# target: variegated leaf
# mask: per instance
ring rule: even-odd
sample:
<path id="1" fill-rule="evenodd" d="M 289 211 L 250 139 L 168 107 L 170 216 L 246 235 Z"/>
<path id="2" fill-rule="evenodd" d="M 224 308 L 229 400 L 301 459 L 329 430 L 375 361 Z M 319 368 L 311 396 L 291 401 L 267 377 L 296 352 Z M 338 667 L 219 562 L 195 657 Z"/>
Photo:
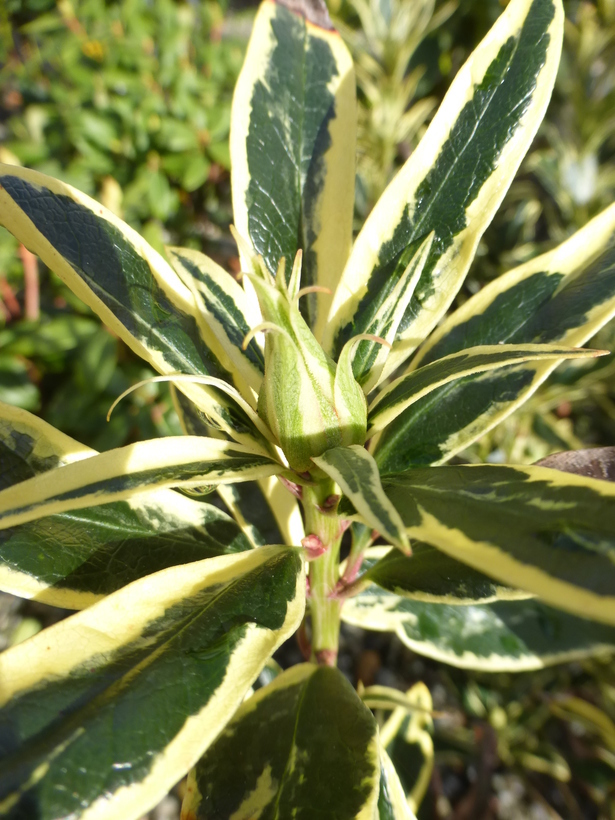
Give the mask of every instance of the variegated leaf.
<path id="1" fill-rule="evenodd" d="M 421 367 L 477 345 L 524 344 L 556 344 L 576 347 L 582 345 L 615 315 L 615 206 L 611 206 L 559 247 L 508 273 L 486 286 L 446 320 L 412 362 L 412 367 Z M 556 366 L 557 362 L 544 361 L 476 375 L 444 385 L 418 401 L 390 425 L 372 450 L 382 473 L 400 472 L 416 465 L 444 462 L 499 423 L 530 397 Z"/>
<path id="2" fill-rule="evenodd" d="M 125 502 L 117 502 L 46 517 L 0 532 L 0 588 L 11 593 L 69 609 L 82 609 L 137 579 L 166 568 L 215 556 L 250 549 L 250 543 L 231 519 L 212 505 L 195 501 L 168 489 L 145 494 Z M 95 451 L 81 445 L 25 411 L 0 404 L 0 443 L 1 481 L 3 489 L 56 467 L 96 455 Z"/>
<path id="3" fill-rule="evenodd" d="M 381 746 L 380 753 L 381 767 L 380 790 L 378 805 L 378 820 L 416 820 L 416 815 L 411 811 L 398 775 L 392 762 L 385 750 Z"/>
<path id="4" fill-rule="evenodd" d="M 278 464 L 240 445 L 217 439 L 207 439 L 202 437 L 180 436 L 140 442 L 90 457 L 37 475 L 0 492 L 0 530 L 12 527 L 47 516 L 129 499 L 145 492 L 172 487 L 195 487 L 257 479 L 280 472 L 283 468 Z"/>
<path id="5" fill-rule="evenodd" d="M 474 603 L 486 603 L 501 600 L 521 600 L 531 597 L 527 592 L 502 585 L 478 571 L 425 543 L 413 542 L 411 556 L 405 556 L 397 550 L 390 550 L 371 566 L 362 577 L 365 582 L 372 582 L 394 594 L 414 600 L 435 603 L 445 603 L 450 605 Z M 380 547 L 369 551 L 372 556 L 382 551 Z"/>
<path id="6" fill-rule="evenodd" d="M 426 541 L 449 555 L 502 582 L 531 592 L 550 604 L 577 615 L 615 625 L 615 532 L 612 523 L 615 517 L 615 487 L 612 483 L 539 467 L 473 465 L 466 466 L 418 468 L 384 482 L 385 491 L 403 519 L 409 535 Z"/>
<path id="7" fill-rule="evenodd" d="M 419 682 L 406 692 L 406 698 L 415 707 L 410 712 L 405 708 L 395 709 L 381 730 L 381 744 L 385 747 L 396 770 L 410 810 L 416 812 L 421 803 L 429 785 L 434 765 L 434 746 L 432 738 L 433 726 L 431 715 L 433 704 L 430 691 L 424 683 Z"/>
<path id="8" fill-rule="evenodd" d="M 338 669 L 305 664 L 289 669 L 246 701 L 190 775 L 187 795 L 182 811 L 183 820 L 227 820 L 231 818 L 321 818 L 325 820 L 371 820 L 376 817 L 380 772 L 377 725 L 373 717 Z"/>
<path id="9" fill-rule="evenodd" d="M 163 571 L 136 582 L 86 610 L 64 620 L 0 656 L 0 700 L 3 740 L 0 752 L 0 817 L 54 820 L 63 816 L 83 820 L 134 820 L 155 805 L 200 757 L 230 719 L 272 652 L 287 638 L 300 623 L 305 607 L 303 563 L 297 551 L 270 547 L 238 555 L 221 557 Z"/>
<path id="10" fill-rule="evenodd" d="M 186 396 L 181 392 L 171 382 L 170 391 L 173 405 L 176 412 L 182 429 L 185 434 L 191 436 L 196 436 L 211 437 L 225 439 L 226 437 L 219 427 L 214 426 L 213 419 L 204 413 Z"/>
<path id="11" fill-rule="evenodd" d="M 234 93 L 231 122 L 232 189 L 235 224 L 241 236 L 248 238 L 271 272 L 276 274 L 281 257 L 285 257 L 287 277 L 298 249 L 304 250 L 303 287 L 317 285 L 335 288 L 347 259 L 351 245 L 354 196 L 356 111 L 354 70 L 351 57 L 337 32 L 332 28 L 324 0 L 266 0 L 258 10 L 244 65 Z M 305 299 L 304 310 L 318 338 L 324 329 L 330 297 L 312 294 Z M 242 256 L 243 270 L 251 270 L 250 262 Z"/>
<path id="12" fill-rule="evenodd" d="M 327 347 L 335 356 L 349 339 L 372 322 L 422 241 L 434 231 L 435 235 L 429 258 L 398 331 L 396 345 L 388 358 L 385 373 L 391 373 L 422 342 L 450 306 L 465 277 L 481 237 L 500 204 L 545 114 L 560 58 L 564 14 L 560 0 L 513 0 L 458 74 L 421 143 L 381 197 L 357 239 L 332 303 L 326 337 Z"/>
<path id="13" fill-rule="evenodd" d="M 356 445 L 349 447 L 340 447 L 327 450 L 322 456 L 313 458 L 314 463 L 339 485 L 364 521 L 394 545 L 406 552 L 409 550 L 409 544 L 401 517 L 389 501 L 383 491 L 377 467 L 373 459 L 364 448 Z"/>
<path id="14" fill-rule="evenodd" d="M 231 381 L 231 377 L 220 362 L 222 351 L 215 336 L 199 315 L 193 295 L 165 260 L 132 229 L 96 201 L 68 185 L 43 174 L 14 166 L 0 165 L 0 222 L 30 250 L 38 255 L 125 343 L 163 375 L 177 373 L 211 376 Z M 252 444 L 251 436 L 236 432 L 228 414 L 217 412 L 221 393 L 215 388 L 183 382 L 181 389 L 233 437 L 245 444 Z"/>
<path id="15" fill-rule="evenodd" d="M 258 392 L 264 371 L 264 354 L 256 338 L 251 339 L 245 350 L 242 346 L 244 339 L 252 328 L 259 320 L 258 305 L 250 305 L 246 293 L 233 277 L 208 257 L 195 250 L 173 247 L 167 249 L 170 259 L 183 282 L 193 291 L 197 304 L 209 327 L 216 337 L 227 361 L 227 369 L 240 374 L 251 388 Z"/>
<path id="16" fill-rule="evenodd" d="M 395 341 L 399 327 L 422 273 L 432 247 L 434 235 L 433 232 L 418 248 L 399 280 L 376 314 L 361 333 L 369 334 L 385 340 L 388 345 L 364 339 L 357 345 L 353 358 L 353 370 L 355 378 L 363 387 L 365 394 L 369 393 L 380 381 L 391 347 Z"/>
<path id="17" fill-rule="evenodd" d="M 300 545 L 305 534 L 300 508 L 296 499 L 277 478 L 272 476 L 255 482 L 248 482 L 237 484 L 222 485 L 218 487 L 218 493 L 239 525 L 255 546 L 266 544 L 275 544 Z"/>
<path id="18" fill-rule="evenodd" d="M 464 378 L 508 366 L 528 362 L 550 360 L 557 362 L 567 359 L 590 358 L 605 355 L 606 351 L 587 349 L 566 348 L 555 345 L 540 344 L 512 345 L 499 344 L 473 347 L 450 355 L 402 375 L 383 390 L 371 404 L 368 417 L 368 437 L 379 432 L 410 407 L 440 387 Z"/>
<path id="19" fill-rule="evenodd" d="M 270 477 L 247 483 L 219 485 L 217 490 L 228 509 L 252 544 L 257 547 L 266 544 L 278 544 L 299 545 L 305 534 L 300 510 L 297 501 L 276 478 Z M 202 413 L 183 395 L 173 389 L 172 393 L 175 407 L 186 435 L 199 435 L 208 436 L 213 432 Z"/>
<path id="20" fill-rule="evenodd" d="M 344 603 L 341 620 L 364 629 L 393 632 L 414 652 L 457 667 L 489 672 L 518 672 L 539 669 L 551 664 L 580 659 L 594 655 L 615 653 L 615 628 L 571 615 L 535 600 L 515 601 L 502 601 L 486 604 L 457 606 L 409 600 L 373 585 Z"/>

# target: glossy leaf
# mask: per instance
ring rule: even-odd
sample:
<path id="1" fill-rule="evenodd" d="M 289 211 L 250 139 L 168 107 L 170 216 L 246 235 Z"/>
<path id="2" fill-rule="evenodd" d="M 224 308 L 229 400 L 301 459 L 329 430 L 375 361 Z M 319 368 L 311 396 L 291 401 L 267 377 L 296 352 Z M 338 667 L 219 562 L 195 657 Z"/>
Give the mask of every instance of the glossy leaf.
<path id="1" fill-rule="evenodd" d="M 338 484 L 365 522 L 393 544 L 404 551 L 408 551 L 409 545 L 401 517 L 389 501 L 383 491 L 377 467 L 373 459 L 365 449 L 359 446 L 333 448 L 327 451 L 321 456 L 311 460 Z"/>
<path id="2" fill-rule="evenodd" d="M 378 820 L 416 820 L 416 816 L 411 810 L 406 799 L 403 788 L 398 775 L 392 762 L 385 750 L 381 746 L 380 753 L 381 767 L 380 790 L 378 805 Z"/>
<path id="3" fill-rule="evenodd" d="M 335 356 L 352 336 L 362 332 L 372 322 L 421 242 L 434 231 L 435 236 L 429 257 L 398 331 L 396 345 L 388 358 L 385 373 L 391 373 L 421 343 L 446 312 L 465 277 L 481 237 L 500 204 L 545 114 L 559 62 L 563 27 L 563 12 L 560 0 L 513 0 L 457 75 L 421 143 L 383 194 L 358 236 L 331 307 L 326 342 Z"/>
<path id="4" fill-rule="evenodd" d="M 426 541 L 451 556 L 501 581 L 537 595 L 547 602 L 574 614 L 615 625 L 615 535 L 612 524 L 615 508 L 615 486 L 611 483 L 538 467 L 476 465 L 471 466 L 419 468 L 384 484 L 388 496 L 399 512 L 410 535 Z"/>
<path id="5" fill-rule="evenodd" d="M 371 322 L 365 329 L 365 333 L 384 339 L 388 345 L 368 340 L 361 341 L 356 348 L 353 359 L 353 374 L 367 395 L 379 382 L 391 348 L 395 341 L 400 324 L 426 264 L 433 242 L 434 235 L 432 233 L 419 247 L 414 255 L 409 261 L 407 267 L 394 288 L 388 296 Z"/>
<path id="6" fill-rule="evenodd" d="M 299 506 L 296 500 L 274 476 L 251 482 L 218 486 L 217 490 L 224 503 L 247 537 L 254 546 L 260 546 L 264 544 L 278 544 L 299 545 L 305 534 Z M 185 396 L 173 389 L 172 394 L 176 410 L 183 428 L 187 435 L 210 435 L 214 432 L 201 412 Z"/>
<path id="7" fill-rule="evenodd" d="M 286 260 L 287 277 L 297 251 L 302 248 L 304 257 L 303 286 L 319 285 L 334 289 L 350 252 L 354 198 L 356 112 L 354 71 L 351 57 L 337 32 L 332 28 L 324 1 L 298 2 L 291 0 L 263 1 L 257 15 L 244 64 L 233 97 L 231 130 L 232 189 L 235 224 L 240 235 L 248 239 L 274 275 L 283 256 Z M 304 312 L 319 338 L 324 326 L 331 297 L 312 294 L 305 299 Z M 243 270 L 250 270 L 249 260 L 242 256 Z"/>
<path id="8" fill-rule="evenodd" d="M 186 436 L 164 438 L 132 444 L 45 472 L 0 492 L 0 530 L 50 515 L 128 499 L 141 493 L 169 487 L 195 487 L 255 479 L 281 472 L 281 466 L 245 447 L 218 439 Z"/>
<path id="9" fill-rule="evenodd" d="M 208 257 L 195 250 L 173 247 L 167 249 L 171 260 L 182 281 L 193 291 L 196 302 L 209 327 L 218 340 L 228 369 L 240 374 L 255 391 L 259 391 L 264 371 L 264 354 L 256 339 L 252 338 L 244 351 L 242 346 L 244 339 L 258 320 L 258 311 L 255 305 L 250 305 L 245 292 L 233 277 Z"/>
<path id="10" fill-rule="evenodd" d="M 366 629 L 393 632 L 414 652 L 457 667 L 489 672 L 517 672 L 538 669 L 551 664 L 615 652 L 615 631 L 613 627 L 576 617 L 535 600 L 501 601 L 487 604 L 456 606 L 410 600 L 386 591 L 374 585 L 345 602 L 341 620 Z"/>
<path id="11" fill-rule="evenodd" d="M 172 491 L 164 490 L 146 494 L 126 502 L 118 502 L 47 517 L 0 532 L 0 588 L 11 593 L 65 608 L 81 609 L 137 579 L 165 568 L 227 553 L 239 552 L 250 548 L 250 543 L 230 518 L 210 504 L 194 501 Z M 0 457 L 2 486 L 7 487 L 46 471 L 97 454 L 25 411 L 0 404 Z"/>
<path id="12" fill-rule="evenodd" d="M 371 404 L 368 419 L 370 436 L 384 428 L 415 403 L 442 386 L 466 377 L 508 366 L 532 361 L 549 360 L 562 361 L 566 359 L 589 358 L 605 355 L 605 351 L 557 347 L 553 345 L 502 345 L 473 347 L 435 361 L 401 376 L 386 387 Z M 383 453 L 383 448 L 379 448 L 379 452 Z"/>
<path id="13" fill-rule="evenodd" d="M 389 551 L 368 569 L 363 578 L 397 595 L 419 601 L 450 604 L 485 603 L 500 600 L 521 600 L 530 597 L 528 593 L 499 584 L 489 577 L 427 544 L 414 541 L 412 548 L 412 556 L 406 556 L 395 550 Z"/>
<path id="14" fill-rule="evenodd" d="M 134 583 L 97 604 L 49 628 L 0 656 L 2 743 L 0 750 L 0 816 L 19 817 L 134 820 L 156 804 L 196 761 L 227 723 L 270 655 L 297 627 L 305 611 L 303 563 L 297 551 L 270 547 L 235 556 L 226 556 L 166 570 Z"/>
<path id="15" fill-rule="evenodd" d="M 162 374 L 178 373 L 210 376 L 230 380 L 216 353 L 218 346 L 216 338 L 200 317 L 192 294 L 165 260 L 130 227 L 97 202 L 68 185 L 38 172 L 0 164 L 0 222 L 30 250 L 35 253 L 130 347 Z M 216 418 L 217 389 L 185 383 L 181 388 L 204 410 Z M 221 416 L 219 422 L 226 425 L 229 421 Z"/>
<path id="16" fill-rule="evenodd" d="M 287 670 L 245 703 L 191 774 L 182 812 L 183 820 L 227 820 L 231 818 L 261 818 L 292 817 L 302 820 L 318 817 L 324 820 L 370 820 L 375 817 L 380 774 L 376 721 L 338 669 L 305 664 Z"/>
<path id="17" fill-rule="evenodd" d="M 486 286 L 446 320 L 412 362 L 412 367 L 420 367 L 477 345 L 524 344 L 549 344 L 581 346 L 615 315 L 615 206 L 611 206 L 559 247 L 508 273 Z M 504 419 L 523 403 L 552 372 L 558 362 L 526 363 L 506 370 L 479 374 L 442 386 L 417 402 L 388 427 L 373 450 L 382 473 L 394 473 L 419 465 L 444 462 Z"/>

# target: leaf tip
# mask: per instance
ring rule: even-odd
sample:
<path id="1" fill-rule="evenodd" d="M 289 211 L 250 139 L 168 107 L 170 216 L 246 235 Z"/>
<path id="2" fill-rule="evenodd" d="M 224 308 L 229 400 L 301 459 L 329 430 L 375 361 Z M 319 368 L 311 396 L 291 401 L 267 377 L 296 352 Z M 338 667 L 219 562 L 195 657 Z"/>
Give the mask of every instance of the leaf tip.
<path id="1" fill-rule="evenodd" d="M 334 29 L 324 0 L 274 0 L 277 4 L 285 7 L 294 13 L 301 15 L 310 23 L 328 31 L 334 31 Z"/>

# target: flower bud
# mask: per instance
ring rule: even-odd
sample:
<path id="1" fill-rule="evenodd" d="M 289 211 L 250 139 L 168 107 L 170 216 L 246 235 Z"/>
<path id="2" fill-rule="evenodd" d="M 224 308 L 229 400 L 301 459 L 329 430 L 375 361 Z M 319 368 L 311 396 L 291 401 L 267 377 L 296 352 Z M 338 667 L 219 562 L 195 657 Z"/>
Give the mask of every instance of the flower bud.
<path id="1" fill-rule="evenodd" d="M 298 310 L 296 287 L 289 293 L 281 270 L 274 284 L 256 275 L 249 275 L 259 300 L 264 323 L 257 328 L 265 331 L 265 373 L 258 401 L 258 413 L 276 437 L 291 467 L 298 472 L 308 471 L 314 466 L 310 459 L 333 447 L 364 443 L 367 419 L 367 406 L 362 390 L 353 378 L 350 355 L 342 355 L 338 367 L 324 352 Z"/>

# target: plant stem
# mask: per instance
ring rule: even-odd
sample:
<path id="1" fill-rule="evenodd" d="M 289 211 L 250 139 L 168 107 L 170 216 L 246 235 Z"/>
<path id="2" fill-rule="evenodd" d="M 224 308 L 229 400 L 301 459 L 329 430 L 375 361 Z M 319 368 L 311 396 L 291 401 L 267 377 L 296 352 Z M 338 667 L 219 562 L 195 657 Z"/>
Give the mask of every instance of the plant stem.
<path id="1" fill-rule="evenodd" d="M 342 522 L 336 514 L 322 511 L 328 499 L 336 493 L 337 487 L 331 480 L 326 480 L 313 487 L 305 487 L 303 495 L 306 535 L 313 535 L 319 538 L 326 550 L 323 555 L 310 563 L 309 579 L 310 583 L 310 604 L 312 635 L 312 661 L 324 665 L 335 665 L 337 660 L 339 637 L 341 602 L 334 597 L 339 575 L 339 554 L 341 539 L 343 533 Z"/>

